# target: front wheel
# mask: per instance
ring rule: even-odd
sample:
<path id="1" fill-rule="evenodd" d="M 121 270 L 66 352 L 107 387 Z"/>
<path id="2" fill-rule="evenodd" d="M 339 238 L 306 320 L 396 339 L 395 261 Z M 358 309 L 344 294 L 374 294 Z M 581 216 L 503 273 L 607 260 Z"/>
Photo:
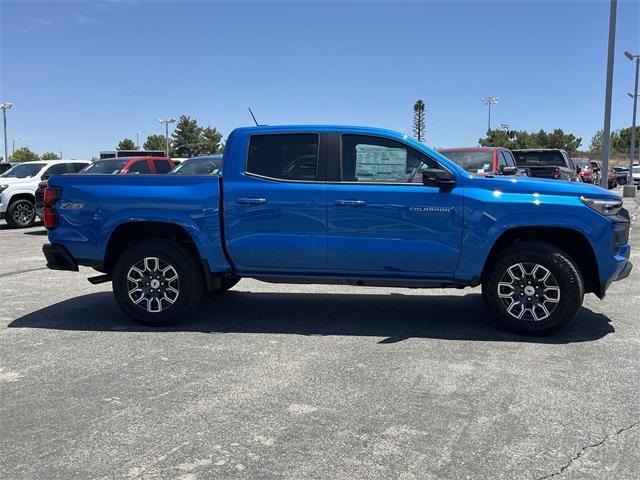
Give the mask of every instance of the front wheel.
<path id="1" fill-rule="evenodd" d="M 10 203 L 6 215 L 6 221 L 10 228 L 25 228 L 30 227 L 34 224 L 36 220 L 35 207 L 33 202 L 27 199 L 19 199 Z"/>
<path id="2" fill-rule="evenodd" d="M 174 242 L 159 240 L 148 240 L 140 243 L 125 252 L 116 263 L 112 276 L 113 291 L 118 305 L 129 316 L 143 323 L 158 326 L 170 325 L 186 317 L 196 309 L 202 297 L 204 286 L 201 270 L 194 258 L 185 248 Z"/>
<path id="3" fill-rule="evenodd" d="M 482 284 L 483 297 L 490 310 L 501 323 L 511 330 L 528 335 L 544 335 L 552 333 L 568 325 L 575 317 L 583 301 L 584 287 L 582 278 L 575 264 L 565 252 L 550 244 L 536 241 L 518 243 L 508 248 L 493 261 Z"/>

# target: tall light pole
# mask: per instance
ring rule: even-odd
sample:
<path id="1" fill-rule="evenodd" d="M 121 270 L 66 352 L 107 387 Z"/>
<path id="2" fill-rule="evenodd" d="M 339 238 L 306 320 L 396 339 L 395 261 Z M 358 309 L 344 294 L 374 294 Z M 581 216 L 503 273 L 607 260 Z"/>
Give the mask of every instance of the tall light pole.
<path id="1" fill-rule="evenodd" d="M 489 132 L 491 129 L 491 105 L 499 103 L 498 102 L 499 98 L 495 96 L 487 96 L 489 97 L 485 97 L 482 101 L 485 105 L 488 105 L 488 127 L 487 131 Z"/>
<path id="2" fill-rule="evenodd" d="M 632 128 L 631 137 L 629 169 L 629 174 L 627 182 L 623 190 L 623 196 L 628 197 L 635 197 L 637 193 L 637 189 L 633 182 L 633 178 L 632 174 L 635 155 L 636 137 L 636 118 L 638 94 L 638 83 L 640 71 L 640 55 L 634 55 L 625 50 L 624 55 L 632 61 L 635 60 L 636 64 L 635 82 L 634 95 L 629 94 L 633 100 Z"/>
<path id="3" fill-rule="evenodd" d="M 2 109 L 3 113 L 4 140 L 4 157 L 3 162 L 8 162 L 8 148 L 7 133 L 7 129 L 6 110 L 11 109 L 14 104 L 7 102 L 0 104 L 0 109 Z"/>
<path id="4" fill-rule="evenodd" d="M 169 119 L 164 120 L 162 119 L 158 119 L 159 124 L 160 123 L 164 123 L 165 127 L 165 139 L 166 143 L 165 156 L 168 157 L 169 155 L 169 149 L 168 128 L 168 124 L 177 122 L 175 118 L 171 118 Z"/>
<path id="5" fill-rule="evenodd" d="M 601 186 L 606 189 L 608 188 L 609 159 L 610 133 L 611 111 L 611 103 L 613 79 L 615 41 L 617 5 L 617 0 L 611 0 L 610 9 L 609 27 L 608 50 L 607 68 L 605 94 L 605 109 L 604 116 L 602 166 Z"/>

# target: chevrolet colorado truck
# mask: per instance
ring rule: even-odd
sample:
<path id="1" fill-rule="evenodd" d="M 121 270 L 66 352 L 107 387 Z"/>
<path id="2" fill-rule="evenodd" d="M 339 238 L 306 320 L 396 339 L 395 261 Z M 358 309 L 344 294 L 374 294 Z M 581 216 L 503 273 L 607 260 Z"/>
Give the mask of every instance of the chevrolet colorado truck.
<path id="1" fill-rule="evenodd" d="M 575 317 L 586 293 L 591 292 L 602 298 L 610 284 L 630 274 L 629 216 L 618 196 L 593 185 L 516 176 L 472 175 L 439 153 L 402 134 L 375 128 L 320 126 L 261 126 L 235 129 L 227 139 L 223 175 L 53 176 L 45 193 L 44 219 L 50 243 L 43 246 L 48 268 L 77 271 L 79 265 L 92 267 L 103 274 L 88 280 L 97 283 L 111 280 L 116 301 L 126 314 L 148 324 L 165 325 L 191 315 L 205 292 L 223 292 L 245 277 L 277 283 L 317 283 L 420 288 L 480 286 L 488 310 L 507 327 L 524 334 L 541 335 L 563 328 Z"/>

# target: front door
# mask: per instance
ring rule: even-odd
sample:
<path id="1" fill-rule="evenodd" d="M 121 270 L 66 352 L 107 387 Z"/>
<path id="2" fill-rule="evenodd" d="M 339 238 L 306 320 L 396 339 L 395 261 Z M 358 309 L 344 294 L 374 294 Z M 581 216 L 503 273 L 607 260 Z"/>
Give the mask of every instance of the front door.
<path id="1" fill-rule="evenodd" d="M 328 224 L 327 229 L 327 271 L 350 271 L 357 275 L 372 274 L 393 277 L 399 275 L 422 277 L 448 277 L 453 275 L 460 255 L 463 209 L 461 188 L 443 190 L 422 185 L 421 169 L 425 167 L 434 168 L 438 166 L 434 160 L 405 143 L 386 137 L 346 134 L 341 136 L 341 147 L 335 149 L 328 160 L 340 163 L 340 182 L 327 183 Z"/>
<path id="2" fill-rule="evenodd" d="M 224 201 L 226 216 L 227 248 L 239 273 L 258 272 L 299 271 L 323 269 L 326 259 L 326 201 L 324 180 L 320 181 L 318 172 L 319 158 L 319 135 L 315 133 L 273 134 L 254 134 L 249 139 L 246 164 L 243 172 L 237 179 L 233 173 L 224 179 Z"/>

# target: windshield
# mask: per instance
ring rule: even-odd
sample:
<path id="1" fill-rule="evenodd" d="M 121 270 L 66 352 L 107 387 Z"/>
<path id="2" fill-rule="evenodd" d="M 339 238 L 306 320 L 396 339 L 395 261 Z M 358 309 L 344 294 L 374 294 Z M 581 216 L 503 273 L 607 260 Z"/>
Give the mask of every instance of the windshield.
<path id="1" fill-rule="evenodd" d="M 474 173 L 481 173 L 488 172 L 493 170 L 493 153 L 490 151 L 453 151 L 449 152 L 440 152 L 445 156 L 467 171 Z"/>
<path id="2" fill-rule="evenodd" d="M 557 166 L 566 167 L 567 165 L 565 159 L 560 151 L 531 151 L 527 152 L 514 152 L 518 166 Z"/>
<path id="3" fill-rule="evenodd" d="M 43 167 L 45 165 L 41 163 L 24 163 L 15 166 L 3 173 L 0 177 L 7 178 L 27 178 L 35 176 Z"/>
<path id="4" fill-rule="evenodd" d="M 100 160 L 102 161 L 97 161 L 89 165 L 80 172 L 82 174 L 118 174 L 126 164 L 128 160 Z"/>
<path id="5" fill-rule="evenodd" d="M 222 166 L 222 158 L 217 159 L 207 158 L 197 159 L 199 158 L 194 158 L 185 161 L 173 169 L 170 173 L 180 175 L 217 175 L 221 174 Z"/>
<path id="6" fill-rule="evenodd" d="M 640 173 L 640 166 L 633 166 L 633 173 Z"/>
<path id="7" fill-rule="evenodd" d="M 587 170 L 592 168 L 590 163 L 585 161 L 575 161 L 576 166 L 580 167 L 582 169 Z"/>

